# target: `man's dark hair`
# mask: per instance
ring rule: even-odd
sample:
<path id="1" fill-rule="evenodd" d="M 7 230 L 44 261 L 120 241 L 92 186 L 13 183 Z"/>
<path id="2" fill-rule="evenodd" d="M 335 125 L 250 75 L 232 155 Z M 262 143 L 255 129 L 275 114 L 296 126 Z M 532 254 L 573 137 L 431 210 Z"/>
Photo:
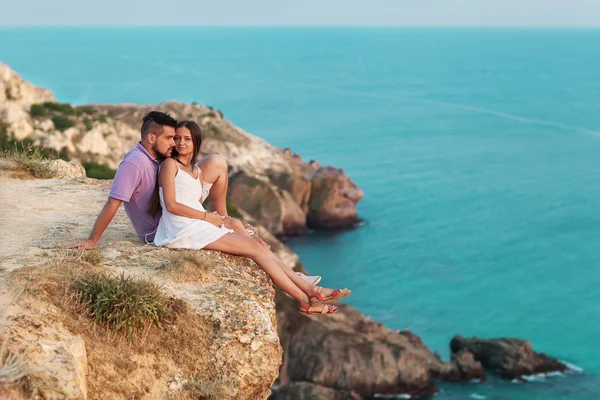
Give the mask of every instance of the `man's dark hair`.
<path id="1" fill-rule="evenodd" d="M 155 133 L 157 136 L 163 133 L 163 126 L 168 126 L 174 128 L 177 126 L 177 121 L 173 118 L 167 114 L 162 112 L 156 111 L 150 111 L 143 117 L 141 129 L 141 139 L 144 140 L 150 132 Z"/>

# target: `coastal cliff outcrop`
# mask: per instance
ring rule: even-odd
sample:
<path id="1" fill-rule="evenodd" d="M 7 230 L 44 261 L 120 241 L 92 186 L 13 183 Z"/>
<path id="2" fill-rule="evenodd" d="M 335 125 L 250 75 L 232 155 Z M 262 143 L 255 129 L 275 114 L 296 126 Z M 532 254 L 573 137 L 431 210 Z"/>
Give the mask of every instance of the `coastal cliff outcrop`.
<path id="1" fill-rule="evenodd" d="M 498 347 L 494 340 L 487 343 L 452 340 L 452 360 L 445 362 L 426 347 L 420 337 L 409 331 L 393 331 L 344 304 L 336 316 L 314 317 L 299 314 L 295 302 L 275 290 L 266 274 L 249 259 L 208 251 L 177 251 L 150 247 L 137 238 L 122 208 L 104 235 L 97 250 L 83 252 L 65 251 L 63 245 L 86 237 L 107 196 L 110 182 L 86 178 L 80 163 L 57 160 L 47 165 L 0 158 L 0 221 L 3 227 L 0 250 L 0 399 L 86 399 L 174 399 L 199 398 L 222 399 L 264 399 L 271 394 L 273 399 L 361 399 L 402 393 L 423 397 L 436 393 L 436 380 L 455 382 L 486 379 L 484 367 L 497 371 L 536 372 L 521 366 L 536 364 L 531 357 L 524 363 L 518 353 L 531 354 L 531 345 L 514 342 Z M 290 267 L 301 268 L 298 257 L 274 235 L 303 232 L 308 225 L 327 227 L 356 224 L 356 204 L 364 194 L 340 169 L 320 166 L 315 160 L 307 163 L 287 149 L 278 149 L 228 123 L 219 111 L 200 105 L 169 102 L 154 106 L 73 106 L 56 103 L 50 93 L 28 85 L 1 65 L 4 98 L 0 97 L 0 128 L 13 138 L 25 138 L 78 159 L 116 164 L 138 138 L 138 123 L 151 107 L 200 122 L 207 135 L 202 151 L 226 155 L 230 166 L 230 197 L 250 230 L 270 244 L 273 251 Z M 76 284 L 82 277 L 93 283 L 126 284 L 140 282 L 163 307 L 151 324 L 115 333 L 81 297 L 81 290 Z M 7 105 L 22 108 L 21 120 L 6 118 Z M 44 177 L 62 177 L 71 179 L 35 179 L 39 172 Z M 31 132 L 24 135 L 23 124 L 30 124 Z M 514 362 L 504 363 L 507 353 Z"/>
<path id="2" fill-rule="evenodd" d="M 250 259 L 209 251 L 178 251 L 144 245 L 135 235 L 123 210 L 119 211 L 98 249 L 86 252 L 68 251 L 62 245 L 86 236 L 108 193 L 109 183 L 86 178 L 30 180 L 15 179 L 5 175 L 0 178 L 2 200 L 0 207 L 3 231 L 0 253 L 0 303 L 2 311 L 0 322 L 3 359 L 0 364 L 0 395 L 2 399 L 30 399 L 33 395 L 40 399 L 131 399 L 180 399 L 191 398 L 234 399 L 266 399 L 278 374 L 282 353 L 276 326 L 274 289 L 270 278 Z M 115 334 L 106 324 L 94 322 L 94 313 L 78 301 L 78 292 L 72 284 L 84 279 L 96 279 L 110 277 L 103 286 L 113 282 L 141 282 L 154 288 L 153 296 L 164 302 L 164 318 L 137 331 L 129 342 L 126 332 Z M 7 372 L 16 379 L 11 383 L 4 380 Z M 105 297 L 106 302 L 118 294 L 114 291 Z M 16 360 L 7 363 L 6 354 Z"/>
<path id="3" fill-rule="evenodd" d="M 167 112 L 178 120 L 189 119 L 200 124 L 203 134 L 202 154 L 218 153 L 226 157 L 230 170 L 229 196 L 235 205 L 242 207 L 260 223 L 277 236 L 298 234 L 307 231 L 307 223 L 313 226 L 332 228 L 354 226 L 358 221 L 356 204 L 363 198 L 363 191 L 340 170 L 332 167 L 323 167 L 315 162 L 307 163 L 288 149 L 282 149 L 272 146 L 264 140 L 244 131 L 225 119 L 220 111 L 207 106 L 171 101 L 155 105 L 93 105 L 75 106 L 57 103 L 50 91 L 39 88 L 25 81 L 5 64 L 0 63 L 0 124 L 4 124 L 7 135 L 18 140 L 29 139 L 39 146 L 53 150 L 66 158 L 106 165 L 115 169 L 125 154 L 139 139 L 139 128 L 142 117 L 151 109 Z"/>

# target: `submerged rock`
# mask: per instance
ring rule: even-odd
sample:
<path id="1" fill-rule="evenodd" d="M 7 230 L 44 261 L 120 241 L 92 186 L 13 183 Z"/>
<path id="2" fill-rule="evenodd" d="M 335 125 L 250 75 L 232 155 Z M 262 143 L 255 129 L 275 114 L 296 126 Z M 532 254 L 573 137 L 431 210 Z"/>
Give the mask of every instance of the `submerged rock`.
<path id="1" fill-rule="evenodd" d="M 452 340 L 450 344 L 452 354 L 459 354 L 465 351 L 472 353 L 474 359 L 480 362 L 484 368 L 492 370 L 500 374 L 503 379 L 522 379 L 523 376 L 551 372 L 563 372 L 568 369 L 566 365 L 541 353 L 537 353 L 533 349 L 530 341 L 513 338 L 485 339 L 473 338 L 469 339 L 461 336 L 455 336 Z"/>
<path id="2" fill-rule="evenodd" d="M 363 397 L 352 391 L 338 390 L 306 382 L 293 382 L 276 389 L 268 400 L 363 400 Z"/>

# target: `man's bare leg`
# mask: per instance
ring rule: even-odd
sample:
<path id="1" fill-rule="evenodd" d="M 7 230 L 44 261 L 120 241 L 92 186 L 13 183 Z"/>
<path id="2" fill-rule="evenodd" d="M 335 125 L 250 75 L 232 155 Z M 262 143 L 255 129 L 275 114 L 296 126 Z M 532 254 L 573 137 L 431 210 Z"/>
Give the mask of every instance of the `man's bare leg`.
<path id="1" fill-rule="evenodd" d="M 220 216 L 228 216 L 226 205 L 226 198 L 228 186 L 228 166 L 225 157 L 217 154 L 212 154 L 203 158 L 197 163 L 202 172 L 202 178 L 204 182 L 213 184 L 213 185 L 210 191 L 210 196 L 215 209 Z"/>

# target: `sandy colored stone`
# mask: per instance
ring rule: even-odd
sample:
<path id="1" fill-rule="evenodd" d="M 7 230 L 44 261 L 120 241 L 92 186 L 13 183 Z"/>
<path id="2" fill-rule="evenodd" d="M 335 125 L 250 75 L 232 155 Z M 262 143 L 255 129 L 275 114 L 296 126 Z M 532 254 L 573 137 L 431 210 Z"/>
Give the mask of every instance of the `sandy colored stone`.
<path id="1" fill-rule="evenodd" d="M 86 178 L 72 179 L 20 180 L 0 176 L 0 222 L 5 230 L 0 240 L 0 305 L 7 305 L 5 327 L 11 338 L 10 350 L 25 356 L 33 371 L 27 378 L 47 398 L 82 399 L 87 398 L 120 399 L 124 398 L 163 399 L 173 394 L 173 378 L 179 375 L 188 381 L 213 382 L 220 399 L 266 399 L 278 374 L 282 353 L 276 326 L 274 291 L 271 279 L 250 259 L 211 251 L 178 251 L 145 245 L 135 234 L 122 207 L 99 243 L 102 262 L 96 268 L 110 273 L 150 279 L 160 284 L 164 295 L 185 303 L 187 317 L 161 329 L 156 328 L 145 346 L 133 347 L 114 345 L 97 330 L 93 334 L 83 329 L 79 317 L 51 302 L 48 294 L 56 284 L 52 275 L 62 270 L 52 266 L 63 250 L 57 247 L 86 237 L 106 199 L 109 183 Z"/>
<path id="2" fill-rule="evenodd" d="M 72 160 L 67 162 L 59 159 L 51 161 L 51 165 L 50 168 L 53 174 L 53 178 L 86 178 L 86 172 L 83 166 L 79 162 Z"/>

